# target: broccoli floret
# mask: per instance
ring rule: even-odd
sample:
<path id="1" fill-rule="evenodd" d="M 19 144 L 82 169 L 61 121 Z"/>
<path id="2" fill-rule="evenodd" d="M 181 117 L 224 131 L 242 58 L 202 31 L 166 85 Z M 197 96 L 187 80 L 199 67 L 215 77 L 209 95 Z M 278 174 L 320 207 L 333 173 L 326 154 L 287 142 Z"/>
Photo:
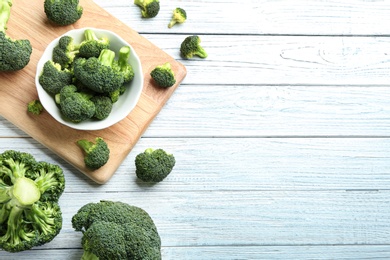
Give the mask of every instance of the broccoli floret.
<path id="1" fill-rule="evenodd" d="M 159 0 L 134 0 L 134 4 L 140 7 L 141 9 L 141 13 L 142 17 L 147 18 L 151 18 L 156 17 L 160 10 L 160 5 Z"/>
<path id="2" fill-rule="evenodd" d="M 172 18 L 171 19 L 168 25 L 168 28 L 172 28 L 175 24 L 180 23 L 184 23 L 186 21 L 187 17 L 186 11 L 183 9 L 178 7 L 174 9 Z"/>
<path id="3" fill-rule="evenodd" d="M 7 26 L 6 26 L 9 19 L 11 10 L 12 2 L 11 0 L 0 0 L 0 58 L 0 71 L 15 71 L 23 69 L 29 62 L 32 51 L 32 47 L 30 41 L 26 39 L 18 39 L 20 40 L 11 39 L 6 33 Z"/>
<path id="4" fill-rule="evenodd" d="M 85 139 L 78 140 L 77 143 L 83 150 L 85 154 L 84 160 L 85 164 L 89 169 L 94 170 L 98 169 L 104 165 L 106 164 L 109 159 L 110 151 L 108 146 L 106 142 L 101 137 L 97 137 L 94 142 L 89 141 Z"/>
<path id="5" fill-rule="evenodd" d="M 48 19 L 54 23 L 58 25 L 63 26 L 69 25 L 74 23 L 80 19 L 83 13 L 83 8 L 79 4 L 79 0 L 44 0 L 44 11 Z"/>
<path id="6" fill-rule="evenodd" d="M 92 98 L 91 94 L 81 92 L 77 92 L 77 87 L 73 85 L 67 85 L 62 88 L 59 94 L 56 95 L 56 103 L 59 103 L 61 112 L 64 117 L 71 122 L 78 123 L 92 118 L 95 113 L 95 105 L 90 99 Z M 58 100 L 58 95 L 60 96 Z"/>
<path id="7" fill-rule="evenodd" d="M 62 227 L 62 215 L 58 200 L 64 191 L 65 185 L 65 180 L 62 169 L 59 166 L 45 162 L 37 162 L 34 157 L 30 154 L 13 150 L 8 150 L 0 154 L 0 248 L 10 252 L 16 252 L 30 249 L 33 247 L 41 245 L 51 241 L 60 231 Z"/>
<path id="8" fill-rule="evenodd" d="M 162 149 L 158 149 L 148 148 L 143 152 L 137 155 L 135 159 L 136 173 L 137 177 L 142 180 L 146 182 L 159 182 L 166 178 L 170 173 L 175 165 L 176 161 L 173 155 L 168 153 Z"/>
<path id="9" fill-rule="evenodd" d="M 157 66 L 152 70 L 150 74 L 153 79 L 157 85 L 161 87 L 166 88 L 173 86 L 176 82 L 176 81 L 173 70 L 171 68 L 171 64 L 168 62 L 164 64 Z"/>
<path id="10" fill-rule="evenodd" d="M 34 100 L 30 101 L 27 105 L 27 111 L 35 115 L 40 115 L 43 110 L 44 109 L 40 101 L 41 100 Z"/>
<path id="11" fill-rule="evenodd" d="M 124 79 L 123 74 L 114 69 L 113 65 L 115 57 L 115 52 L 108 49 L 103 49 L 98 58 L 94 57 L 88 58 L 79 58 L 75 60 L 73 70 L 75 78 L 87 87 L 94 91 L 98 93 L 109 93 L 115 91 L 123 85 Z"/>
<path id="12" fill-rule="evenodd" d="M 86 260 L 99 259 L 146 259 L 161 260 L 161 239 L 153 220 L 147 212 L 141 208 L 117 201 L 105 201 L 103 200 L 97 203 L 89 203 L 80 208 L 76 214 L 72 217 L 72 225 L 75 230 L 83 232 L 83 235 L 81 243 L 84 250 L 82 259 Z"/>
<path id="13" fill-rule="evenodd" d="M 200 37 L 196 35 L 192 35 L 185 38 L 181 45 L 180 50 L 181 53 L 183 57 L 188 59 L 191 58 L 196 55 L 200 57 L 201 58 L 206 58 L 208 55 L 202 46 L 200 45 L 201 41 Z"/>
<path id="14" fill-rule="evenodd" d="M 44 65 L 41 73 L 39 77 L 39 82 L 44 90 L 48 92 L 49 94 L 54 95 L 60 92 L 63 87 L 72 83 L 73 74 L 70 70 L 66 69 L 62 69 L 61 65 L 52 61 L 53 60 L 47 60 Z"/>
<path id="15" fill-rule="evenodd" d="M 81 57 L 87 58 L 94 57 L 99 57 L 100 54 L 103 49 L 109 49 L 110 47 L 110 42 L 108 38 L 104 36 L 100 38 L 98 38 L 94 31 L 90 29 L 86 29 L 84 33 L 84 40 L 81 42 L 78 55 Z"/>
<path id="16" fill-rule="evenodd" d="M 93 116 L 93 118 L 95 118 L 99 120 L 102 120 L 108 117 L 110 114 L 112 110 L 113 104 L 110 98 L 106 96 L 97 95 L 93 97 L 92 96 L 91 100 L 95 105 L 95 112 Z"/>
<path id="17" fill-rule="evenodd" d="M 61 37 L 60 38 L 58 44 L 53 48 L 52 59 L 53 62 L 60 64 L 63 69 L 71 67 L 71 65 L 76 57 L 78 55 L 80 46 L 74 42 L 74 38 L 70 36 L 66 35 L 65 35 Z"/>
<path id="18" fill-rule="evenodd" d="M 131 53 L 131 48 L 128 46 L 124 46 L 120 48 L 118 55 L 118 60 L 113 62 L 113 67 L 123 74 L 124 79 L 124 83 L 129 83 L 134 77 L 134 73 L 133 68 L 130 64 L 129 62 L 129 58 Z"/>
<path id="19" fill-rule="evenodd" d="M 113 104 L 114 103 L 118 101 L 120 96 L 124 94 L 126 92 L 127 88 L 125 85 L 122 85 L 120 88 L 114 91 L 109 93 L 108 95 L 110 98 Z"/>

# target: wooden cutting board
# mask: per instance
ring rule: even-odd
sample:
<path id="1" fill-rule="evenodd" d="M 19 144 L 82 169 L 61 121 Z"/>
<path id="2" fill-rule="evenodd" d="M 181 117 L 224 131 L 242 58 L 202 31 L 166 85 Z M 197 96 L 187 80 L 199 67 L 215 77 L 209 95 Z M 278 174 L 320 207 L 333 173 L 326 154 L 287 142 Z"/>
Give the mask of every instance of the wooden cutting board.
<path id="1" fill-rule="evenodd" d="M 95 182 L 102 184 L 109 180 L 137 142 L 149 125 L 165 104 L 186 75 L 186 68 L 166 53 L 90 0 L 81 0 L 80 4 L 85 9 L 82 18 L 73 25 L 62 27 L 55 26 L 48 21 L 43 9 L 43 0 L 32 0 L 26 1 L 14 0 L 8 25 L 7 34 L 15 39 L 30 39 L 33 49 L 30 62 L 24 69 L 16 72 L 0 72 L 0 91 L 1 115 L 23 131 L 63 158 Z M 110 30 L 119 35 L 133 47 L 141 60 L 144 77 L 144 85 L 142 94 L 136 107 L 124 120 L 106 129 L 95 131 L 82 131 L 72 129 L 57 122 L 46 112 L 38 116 L 27 113 L 27 102 L 38 98 L 34 81 L 37 63 L 48 43 L 69 30 L 84 27 L 92 27 Z M 77 146 L 76 141 L 80 139 L 94 140 L 98 136 L 104 138 L 110 149 L 110 158 L 107 164 L 98 170 L 90 171 L 84 165 L 82 150 Z M 160 65 L 166 62 L 170 62 L 175 73 L 177 84 L 168 89 L 159 89 L 153 86 L 149 73 L 156 65 Z"/>

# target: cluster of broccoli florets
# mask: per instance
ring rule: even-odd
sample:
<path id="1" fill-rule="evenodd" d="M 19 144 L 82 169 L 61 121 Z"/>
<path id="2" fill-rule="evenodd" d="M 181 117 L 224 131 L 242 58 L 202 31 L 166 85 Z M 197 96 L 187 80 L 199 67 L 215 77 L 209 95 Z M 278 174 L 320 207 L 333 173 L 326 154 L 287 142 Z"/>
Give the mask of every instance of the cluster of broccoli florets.
<path id="1" fill-rule="evenodd" d="M 126 90 L 126 85 L 132 81 L 134 77 L 134 72 L 132 67 L 129 62 L 131 51 L 130 46 L 122 46 L 117 55 L 110 47 L 110 41 L 106 36 L 98 37 L 92 29 L 86 29 L 84 33 L 84 38 L 81 43 L 76 43 L 72 37 L 67 35 L 63 36 L 59 39 L 58 44 L 54 47 L 51 60 L 46 61 L 39 77 L 39 82 L 44 90 L 51 95 L 52 95 L 62 114 L 66 120 L 77 123 L 87 120 L 102 120 L 108 117 L 113 109 L 113 105 Z"/>

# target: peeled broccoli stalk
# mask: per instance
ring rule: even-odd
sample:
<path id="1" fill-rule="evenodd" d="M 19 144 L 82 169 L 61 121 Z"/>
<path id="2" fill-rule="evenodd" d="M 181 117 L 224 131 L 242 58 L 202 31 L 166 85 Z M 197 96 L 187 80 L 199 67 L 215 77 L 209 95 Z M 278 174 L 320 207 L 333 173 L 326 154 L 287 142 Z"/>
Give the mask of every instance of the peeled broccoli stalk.
<path id="1" fill-rule="evenodd" d="M 168 153 L 162 149 L 158 149 L 148 148 L 144 152 L 137 155 L 135 159 L 136 173 L 137 177 L 142 180 L 146 182 L 159 182 L 165 179 L 169 175 L 176 163 L 175 159 L 173 155 Z"/>
<path id="2" fill-rule="evenodd" d="M 44 0 L 44 11 L 48 19 L 54 23 L 58 25 L 63 26 L 69 25 L 74 23 L 80 19 L 83 13 L 83 8 L 79 4 L 79 0 Z"/>
<path id="3" fill-rule="evenodd" d="M 27 105 L 27 111 L 32 114 L 37 115 L 41 114 L 41 113 L 43 110 L 44 109 L 40 101 L 38 100 L 34 100 L 30 101 Z"/>
<path id="4" fill-rule="evenodd" d="M 62 216 L 58 201 L 65 188 L 65 179 L 61 168 L 56 165 L 50 164 L 46 162 L 37 162 L 31 154 L 11 150 L 0 153 L 0 248 L 10 252 L 16 252 L 31 249 L 32 247 L 42 245 L 52 240 L 60 231 L 62 227 Z"/>
<path id="5" fill-rule="evenodd" d="M 168 25 L 168 28 L 172 28 L 175 24 L 180 23 L 184 23 L 186 21 L 187 17 L 186 11 L 184 9 L 177 7 L 179 8 L 175 8 L 173 12 L 173 15 Z"/>
<path id="6" fill-rule="evenodd" d="M 110 151 L 106 142 L 101 137 L 97 137 L 94 142 L 89 141 L 85 139 L 78 140 L 77 143 L 83 150 L 85 154 L 84 159 L 85 166 L 92 170 L 94 170 L 98 169 L 106 164 L 109 159 Z"/>
<path id="7" fill-rule="evenodd" d="M 54 95 L 60 92 L 63 87 L 72 83 L 73 73 L 67 69 L 62 70 L 61 65 L 52 61 L 53 60 L 47 60 L 44 65 L 41 73 L 38 80 L 44 90 L 48 92 L 49 94 Z"/>
<path id="8" fill-rule="evenodd" d="M 176 81 L 173 70 L 171 68 L 171 64 L 168 62 L 164 64 L 157 66 L 152 70 L 150 74 L 153 79 L 157 85 L 163 88 L 168 88 L 172 86 L 176 83 Z"/>
<path id="9" fill-rule="evenodd" d="M 110 47 L 110 42 L 108 38 L 104 37 L 98 38 L 94 31 L 90 29 L 86 29 L 84 32 L 84 40 L 81 42 L 79 50 L 79 56 L 82 57 L 86 58 L 95 57 L 99 57 L 100 54 L 103 49 L 109 49 Z"/>
<path id="10" fill-rule="evenodd" d="M 116 68 L 119 72 L 123 74 L 124 79 L 124 83 L 129 83 L 134 77 L 134 73 L 133 68 L 130 64 L 129 62 L 129 58 L 131 54 L 131 48 L 128 46 L 124 46 L 120 48 L 118 55 L 118 59 L 114 64 L 114 68 Z"/>
<path id="11" fill-rule="evenodd" d="M 12 2 L 11 0 L 0 0 L 0 58 L 0 71 L 15 71 L 23 69 L 29 62 L 32 51 L 32 47 L 30 41 L 26 39 L 16 40 L 12 39 L 6 35 L 7 23 L 10 17 Z"/>
<path id="12" fill-rule="evenodd" d="M 159 0 L 134 0 L 134 4 L 140 7 L 141 9 L 141 13 L 142 17 L 147 18 L 152 18 L 157 16 L 160 10 L 160 5 Z"/>
<path id="13" fill-rule="evenodd" d="M 192 35 L 185 38 L 181 45 L 180 50 L 181 53 L 183 57 L 188 59 L 193 57 L 194 56 L 198 56 L 201 58 L 206 58 L 208 55 L 202 46 L 200 45 L 201 41 L 200 37 L 196 35 Z"/>
<path id="14" fill-rule="evenodd" d="M 74 41 L 73 37 L 66 35 L 61 37 L 60 38 L 58 44 L 53 48 L 52 59 L 53 62 L 60 64 L 63 69 L 71 67 L 71 65 L 76 57 L 79 53 L 79 49 L 80 47 L 79 45 L 74 43 Z"/>
<path id="15" fill-rule="evenodd" d="M 83 232 L 83 236 L 81 242 L 84 252 L 82 259 L 146 259 L 161 260 L 161 240 L 156 227 L 152 219 L 148 213 L 142 209 L 119 201 L 102 201 L 95 203 L 89 203 L 80 208 L 76 214 L 72 217 L 72 225 L 75 230 Z"/>
<path id="16" fill-rule="evenodd" d="M 85 58 L 79 58 L 75 60 L 74 65 L 74 75 L 80 82 L 93 91 L 100 93 L 108 93 L 113 92 L 118 89 L 122 86 L 124 82 L 124 78 L 122 73 L 118 72 L 113 66 L 115 57 L 115 52 L 109 49 L 105 49 L 100 52 L 99 58 L 93 57 L 87 59 Z"/>

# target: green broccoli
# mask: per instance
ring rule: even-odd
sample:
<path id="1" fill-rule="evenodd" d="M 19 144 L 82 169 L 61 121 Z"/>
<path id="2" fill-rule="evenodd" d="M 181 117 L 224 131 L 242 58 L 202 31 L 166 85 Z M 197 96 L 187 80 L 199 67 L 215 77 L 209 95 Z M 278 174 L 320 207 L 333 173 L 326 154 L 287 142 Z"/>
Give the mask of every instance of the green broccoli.
<path id="1" fill-rule="evenodd" d="M 75 60 L 73 70 L 75 78 L 87 87 L 94 91 L 98 93 L 108 93 L 113 92 L 118 89 L 123 85 L 124 81 L 123 74 L 114 69 L 113 65 L 115 57 L 115 52 L 109 49 L 103 49 L 98 58 L 94 57 L 88 58 L 79 58 Z"/>
<path id="2" fill-rule="evenodd" d="M 124 94 L 126 92 L 127 88 L 125 85 L 122 85 L 120 88 L 114 91 L 109 93 L 108 95 L 112 102 L 113 103 L 117 102 L 118 101 L 120 96 Z"/>
<path id="3" fill-rule="evenodd" d="M 33 247 L 42 245 L 49 242 L 57 236 L 62 227 L 62 214 L 58 201 L 64 190 L 65 186 L 65 180 L 62 169 L 58 166 L 47 162 L 37 162 L 34 157 L 30 154 L 13 150 L 8 150 L 0 154 L 0 248 L 10 252 L 17 252 L 30 249 Z"/>
<path id="4" fill-rule="evenodd" d="M 58 44 L 53 48 L 52 59 L 53 62 L 60 64 L 63 69 L 66 68 L 70 68 L 74 60 L 77 56 L 78 55 L 80 46 L 74 42 L 74 38 L 70 36 L 66 35 L 60 37 Z"/>
<path id="5" fill-rule="evenodd" d="M 166 88 L 173 86 L 176 82 L 176 81 L 173 70 L 171 68 L 171 64 L 167 61 L 165 64 L 157 66 L 152 70 L 150 74 L 153 79 L 157 85 L 161 87 Z"/>
<path id="6" fill-rule="evenodd" d="M 67 85 L 62 88 L 59 94 L 55 97 L 56 103 L 59 103 L 60 111 L 64 117 L 68 120 L 72 122 L 77 123 L 90 119 L 94 116 L 95 112 L 95 104 L 91 101 L 92 95 L 87 93 L 77 92 L 77 87 L 73 85 Z M 58 95 L 60 96 L 58 100 Z"/>
<path id="7" fill-rule="evenodd" d="M 44 109 L 40 101 L 40 100 L 35 99 L 37 100 L 33 100 L 28 103 L 27 107 L 27 111 L 35 115 L 40 115 L 43 110 Z"/>
<path id="8" fill-rule="evenodd" d="M 108 259 L 128 259 L 141 260 L 145 259 L 161 260 L 161 239 L 153 220 L 147 212 L 141 208 L 118 201 L 112 201 L 102 200 L 97 203 L 89 203 L 80 208 L 76 214 L 72 217 L 72 225 L 75 230 L 84 233 L 81 242 L 84 252 L 81 259 L 85 260 Z"/>
<path id="9" fill-rule="evenodd" d="M 97 95 L 93 97 L 92 96 L 91 100 L 95 105 L 95 112 L 93 116 L 93 118 L 100 120 L 102 120 L 108 117 L 110 114 L 112 110 L 113 104 L 110 97 L 106 96 Z"/>
<path id="10" fill-rule="evenodd" d="M 159 182 L 166 178 L 170 173 L 175 165 L 176 161 L 173 155 L 168 153 L 162 149 L 158 149 L 148 148 L 143 152 L 137 155 L 135 159 L 136 173 L 137 177 L 142 180 L 146 182 Z"/>
<path id="11" fill-rule="evenodd" d="M 26 39 L 16 40 L 10 38 L 6 33 L 7 25 L 10 15 L 12 3 L 12 0 L 0 0 L 0 58 L 0 71 L 15 71 L 23 69 L 29 63 L 32 52 L 32 47 L 30 41 Z"/>
<path id="12" fill-rule="evenodd" d="M 201 41 L 200 37 L 196 35 L 192 35 L 185 38 L 181 45 L 180 50 L 181 53 L 183 57 L 188 59 L 191 58 L 196 55 L 200 57 L 201 58 L 206 58 L 208 55 L 202 46 L 200 45 Z"/>
<path id="13" fill-rule="evenodd" d="M 44 0 L 44 11 L 48 19 L 54 23 L 58 25 L 63 26 L 69 25 L 74 23 L 80 19 L 83 13 L 83 8 L 79 4 L 79 0 Z"/>
<path id="14" fill-rule="evenodd" d="M 178 7 L 174 9 L 172 18 L 171 19 L 168 25 L 168 28 L 172 28 L 175 24 L 180 23 L 184 23 L 186 21 L 187 17 L 186 11 L 183 9 Z"/>
<path id="15" fill-rule="evenodd" d="M 157 16 L 160 10 L 160 5 L 159 0 L 134 0 L 134 4 L 140 7 L 141 9 L 141 13 L 142 17 L 147 18 L 152 18 Z"/>
<path id="16" fill-rule="evenodd" d="M 60 92 L 63 87 L 72 83 L 73 74 L 70 70 L 66 69 L 62 69 L 61 65 L 52 61 L 53 60 L 47 60 L 44 65 L 41 73 L 38 79 L 43 89 L 49 93 L 49 94 L 54 95 Z"/>
<path id="17" fill-rule="evenodd" d="M 108 146 L 104 139 L 100 137 L 96 137 L 94 142 L 89 141 L 85 139 L 78 140 L 77 143 L 83 150 L 85 154 L 84 160 L 85 164 L 89 169 L 94 170 L 98 169 L 106 164 L 109 159 L 110 151 Z"/>
<path id="18" fill-rule="evenodd" d="M 84 33 L 84 40 L 80 43 L 78 56 L 86 58 L 95 57 L 99 57 L 100 54 L 103 49 L 109 49 L 110 47 L 110 40 L 106 37 L 104 36 L 100 38 L 98 38 L 94 31 L 90 29 L 86 29 Z"/>
<path id="19" fill-rule="evenodd" d="M 118 55 L 118 60 L 114 61 L 113 67 L 123 74 L 124 79 L 124 83 L 129 83 L 134 77 L 134 73 L 133 68 L 130 64 L 129 62 L 129 58 L 131 53 L 131 48 L 128 46 L 124 46 L 120 48 Z"/>

